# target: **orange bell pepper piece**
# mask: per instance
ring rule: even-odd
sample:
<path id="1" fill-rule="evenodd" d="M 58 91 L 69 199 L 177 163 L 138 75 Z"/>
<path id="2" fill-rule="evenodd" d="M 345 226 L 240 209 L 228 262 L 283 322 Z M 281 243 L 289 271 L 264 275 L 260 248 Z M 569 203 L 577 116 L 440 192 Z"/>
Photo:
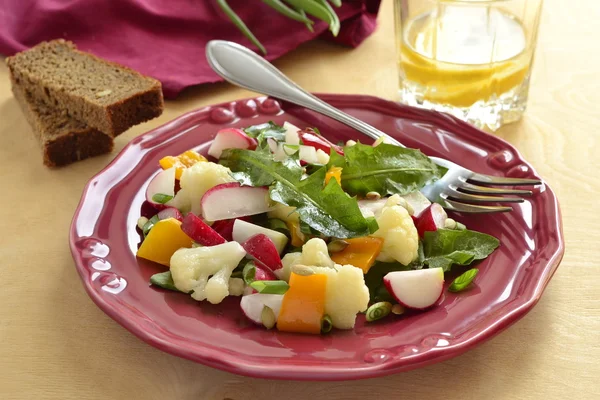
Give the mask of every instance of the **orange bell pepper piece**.
<path id="1" fill-rule="evenodd" d="M 343 168 L 334 166 L 333 166 L 326 172 L 325 181 L 325 185 L 327 185 L 332 178 L 337 180 L 338 184 L 341 185 L 341 177 Z"/>
<path id="2" fill-rule="evenodd" d="M 182 174 L 185 169 L 192 166 L 198 162 L 207 162 L 206 158 L 201 155 L 195 151 L 189 150 L 175 157 L 173 156 L 167 156 L 162 158 L 159 163 L 164 170 L 168 169 L 174 166 L 176 167 L 176 179 L 180 179 Z"/>
<path id="3" fill-rule="evenodd" d="M 376 258 L 380 253 L 383 245 L 384 239 L 377 237 L 358 237 L 360 238 L 343 239 L 350 244 L 343 250 L 332 254 L 331 258 L 336 264 L 345 265 L 349 264 L 361 269 L 366 274 L 375 262 Z"/>
<path id="4" fill-rule="evenodd" d="M 289 282 L 290 287 L 283 297 L 282 305 L 280 311 L 277 321 L 277 329 L 281 331 L 303 333 L 308 333 L 319 334 L 321 331 L 321 323 L 324 313 L 327 276 L 323 274 L 316 274 L 305 276 L 292 273 Z"/>
<path id="5" fill-rule="evenodd" d="M 166 266 L 170 266 L 170 260 L 175 251 L 181 248 L 191 248 L 193 241 L 181 230 L 181 222 L 173 218 L 168 218 L 157 222 L 152 228 L 142 243 L 137 252 L 137 256 Z"/>
<path id="6" fill-rule="evenodd" d="M 291 237 L 291 242 L 292 246 L 297 247 L 302 247 L 305 241 L 305 237 L 303 233 L 302 233 L 300 229 L 299 222 L 295 221 L 288 221 L 287 224 Z"/>

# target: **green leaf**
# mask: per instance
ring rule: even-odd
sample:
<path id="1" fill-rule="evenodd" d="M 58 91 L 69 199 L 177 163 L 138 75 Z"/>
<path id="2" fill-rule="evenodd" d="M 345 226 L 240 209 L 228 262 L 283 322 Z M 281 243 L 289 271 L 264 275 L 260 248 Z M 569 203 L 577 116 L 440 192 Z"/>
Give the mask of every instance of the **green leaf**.
<path id="1" fill-rule="evenodd" d="M 418 150 L 405 148 L 385 143 L 375 147 L 358 143 L 356 145 L 344 147 L 344 157 L 334 152 L 330 153 L 330 161 L 327 167 L 336 166 L 343 168 L 342 175 L 342 188 L 351 195 L 365 195 L 369 192 L 377 192 L 384 196 L 390 194 L 407 194 L 421 188 L 430 182 L 441 178 L 444 172 L 426 156 Z"/>
<path id="2" fill-rule="evenodd" d="M 164 272 L 155 274 L 151 276 L 150 281 L 151 284 L 168 290 L 181 292 L 175 285 L 170 271 L 166 271 Z"/>
<path id="3" fill-rule="evenodd" d="M 174 196 L 168 195 L 161 193 L 157 193 L 152 196 L 152 200 L 157 203 L 162 204 L 164 204 L 173 199 Z"/>
<path id="4" fill-rule="evenodd" d="M 264 294 L 284 294 L 289 288 L 288 282 L 277 280 L 279 281 L 253 281 L 248 285 L 258 292 Z"/>
<path id="5" fill-rule="evenodd" d="M 483 233 L 467 230 L 457 230 L 439 229 L 434 232 L 425 232 L 423 240 L 423 248 L 424 258 L 423 263 L 427 265 L 431 268 L 439 267 L 446 271 L 450 270 L 452 264 L 463 265 L 469 265 L 474 261 L 484 259 L 492 253 L 499 245 L 499 241 L 494 237 Z"/>
<path id="6" fill-rule="evenodd" d="M 231 8 L 225 0 L 216 0 L 217 4 L 236 26 L 244 36 L 250 40 L 263 54 L 267 53 L 265 48 L 249 29 L 243 21 Z"/>
<path id="7" fill-rule="evenodd" d="M 243 130 L 249 136 L 256 139 L 260 143 L 265 142 L 267 138 L 272 138 L 279 142 L 285 141 L 285 135 L 286 129 L 278 125 L 271 121 L 261 124 L 248 127 Z"/>
<path id="8" fill-rule="evenodd" d="M 455 292 L 459 292 L 464 290 L 470 285 L 477 275 L 479 270 L 476 267 L 465 272 L 455 279 L 449 287 L 448 291 Z"/>
<path id="9" fill-rule="evenodd" d="M 227 149 L 222 154 L 219 162 L 230 169 L 234 178 L 244 185 L 257 186 L 270 186 L 270 199 L 295 208 L 301 220 L 317 231 L 327 236 L 341 238 L 359 237 L 368 235 L 374 227 L 373 223 L 366 220 L 361 214 L 356 199 L 348 196 L 333 178 L 323 189 L 323 184 L 326 172 L 326 167 L 321 168 L 306 179 L 302 179 L 303 172 L 296 160 L 287 159 L 282 162 L 274 161 L 272 155 L 266 151 L 253 151 L 242 149 Z"/>

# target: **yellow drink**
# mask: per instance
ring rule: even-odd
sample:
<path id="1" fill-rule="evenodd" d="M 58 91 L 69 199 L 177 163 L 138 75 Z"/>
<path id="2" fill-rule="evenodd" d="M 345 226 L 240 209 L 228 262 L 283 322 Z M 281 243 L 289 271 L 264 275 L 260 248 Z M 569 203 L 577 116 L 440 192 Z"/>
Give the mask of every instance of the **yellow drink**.
<path id="1" fill-rule="evenodd" d="M 530 70 L 533 57 L 533 46 L 527 45 L 531 36 L 517 17 L 506 10 L 488 5 L 481 1 L 474 5 L 468 2 L 437 1 L 433 7 L 426 11 L 402 20 L 399 34 L 399 64 L 402 102 L 452 113 L 480 127 L 486 126 L 494 130 L 504 123 L 514 121 L 520 117 L 525 108 Z"/>

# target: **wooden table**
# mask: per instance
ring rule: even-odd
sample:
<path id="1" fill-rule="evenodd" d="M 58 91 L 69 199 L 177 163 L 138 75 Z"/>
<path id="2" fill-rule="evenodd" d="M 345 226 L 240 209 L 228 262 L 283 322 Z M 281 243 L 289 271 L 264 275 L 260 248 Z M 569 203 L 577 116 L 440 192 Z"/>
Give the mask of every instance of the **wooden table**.
<path id="1" fill-rule="evenodd" d="M 573 2 L 546 0 L 528 110 L 521 122 L 504 128 L 497 134 L 518 147 L 557 193 L 562 205 L 567 251 L 563 261 L 540 302 L 530 314 L 496 338 L 455 359 L 415 371 L 372 380 L 330 383 L 271 381 L 239 377 L 165 354 L 141 342 L 100 311 L 88 298 L 73 265 L 67 242 L 68 227 L 84 186 L 91 176 L 105 166 L 130 139 L 199 106 L 251 96 L 248 92 L 222 84 L 189 90 L 176 101 L 168 102 L 165 114 L 156 120 L 136 127 L 117 139 L 115 153 L 55 170 L 43 168 L 37 144 L 10 91 L 6 67 L 0 63 L 0 210 L 0 399 L 287 399 L 403 398 L 408 399 L 600 399 L 600 205 L 599 152 L 600 122 L 600 57 L 596 38 L 599 34 L 600 3 L 592 0 Z M 393 35 L 392 0 L 384 1 L 377 33 L 354 51 L 319 42 L 307 44 L 277 62 L 278 67 L 310 91 L 372 94 L 393 100 L 397 86 Z"/>

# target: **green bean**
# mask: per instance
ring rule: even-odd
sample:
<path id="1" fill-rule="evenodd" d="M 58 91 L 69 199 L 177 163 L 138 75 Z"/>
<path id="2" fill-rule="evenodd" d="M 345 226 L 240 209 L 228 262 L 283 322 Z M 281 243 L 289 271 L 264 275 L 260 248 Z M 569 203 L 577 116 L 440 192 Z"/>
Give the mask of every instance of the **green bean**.
<path id="1" fill-rule="evenodd" d="M 265 54 L 267 53 L 265 48 L 249 29 L 246 25 L 236 13 L 231 8 L 225 0 L 216 0 L 218 5 L 243 34 L 247 38 L 256 46 L 257 46 L 262 53 Z"/>
<path id="2" fill-rule="evenodd" d="M 306 13 L 326 22 L 329 26 L 331 31 L 335 36 L 338 34 L 340 26 L 339 19 L 335 13 L 330 11 L 330 7 L 328 3 L 327 5 L 329 8 L 323 6 L 321 1 L 317 2 L 312 0 L 286 0 L 286 2 L 297 8 L 303 9 Z"/>
<path id="3" fill-rule="evenodd" d="M 307 23 L 305 24 L 307 28 L 310 32 L 314 32 L 313 26 L 313 22 L 311 20 L 310 23 Z M 297 8 L 296 7 L 296 11 L 305 17 L 308 18 L 306 15 L 306 13 L 303 9 Z"/>
<path id="4" fill-rule="evenodd" d="M 324 8 L 328 9 L 327 10 L 331 15 L 333 19 L 333 21 L 330 25 L 330 29 L 334 36 L 338 36 L 337 35 L 340 29 L 341 24 L 339 18 L 336 13 L 333 9 L 331 5 L 326 1 L 328 0 L 315 0 L 318 2 L 322 4 Z"/>
<path id="5" fill-rule="evenodd" d="M 294 20 L 308 24 L 312 24 L 311 20 L 307 18 L 306 14 L 303 14 L 291 8 L 279 0 L 263 0 L 264 4 L 265 3 L 278 12 L 287 17 Z"/>
<path id="6" fill-rule="evenodd" d="M 340 0 L 329 0 L 334 6 L 339 7 L 342 5 L 342 1 Z"/>

